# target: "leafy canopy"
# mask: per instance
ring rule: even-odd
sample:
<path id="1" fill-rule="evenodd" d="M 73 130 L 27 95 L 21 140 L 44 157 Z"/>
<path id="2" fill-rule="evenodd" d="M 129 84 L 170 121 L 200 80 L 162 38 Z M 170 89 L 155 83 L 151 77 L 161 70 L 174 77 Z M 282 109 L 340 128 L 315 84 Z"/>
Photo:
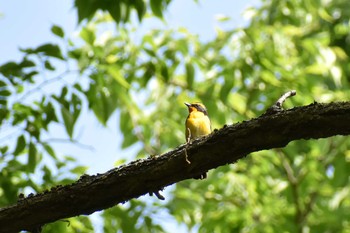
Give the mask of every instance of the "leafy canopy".
<path id="1" fill-rule="evenodd" d="M 158 17 L 163 17 L 163 12 L 171 1 L 86 1 L 76 0 L 75 4 L 81 24 L 79 40 L 69 38 L 58 25 L 52 25 L 52 31 L 61 40 L 67 42 L 64 47 L 48 42 L 35 48 L 22 49 L 23 59 L 18 62 L 11 61 L 0 66 L 0 132 L 12 131 L 11 137 L 0 137 L 0 202 L 2 207 L 15 202 L 19 193 L 28 190 L 38 192 L 58 184 L 69 183 L 86 170 L 69 156 L 58 156 L 59 148 L 54 148 L 48 139 L 53 125 L 63 127 L 69 140 L 75 141 L 75 127 L 85 109 L 91 110 L 95 117 L 106 127 L 112 114 L 117 111 L 120 130 L 124 138 L 121 147 L 128 148 L 138 144 L 142 147 L 134 157 L 142 157 L 161 153 L 184 142 L 184 120 L 187 114 L 182 102 L 199 99 L 207 106 L 214 128 L 258 116 L 285 91 L 295 89 L 298 95 L 285 103 L 288 108 L 316 101 L 349 100 L 350 4 L 347 0 L 324 1 L 318 0 L 262 1 L 259 7 L 246 9 L 245 14 L 250 17 L 250 24 L 243 28 L 218 29 L 215 39 L 205 41 L 183 28 L 167 30 L 153 30 L 144 34 L 141 40 L 132 40 L 138 29 L 129 16 L 135 11 L 140 22 L 148 10 Z M 166 192 L 167 201 L 161 202 L 148 198 L 133 200 L 122 206 L 117 206 L 102 213 L 104 232 L 134 232 L 164 231 L 165 225 L 161 217 L 166 211 L 168 219 L 174 219 L 188 228 L 204 232 L 349 232 L 350 218 L 349 184 L 350 162 L 349 140 L 342 136 L 316 141 L 297 141 L 284 148 L 256 153 L 236 164 L 223 167 L 210 172 L 207 181 L 182 181 Z M 60 222 L 46 225 L 43 232 L 91 232 L 94 228 L 89 217 L 70 218 L 70 225 Z M 120 25 L 113 30 L 99 33 L 103 28 L 116 24 Z"/>

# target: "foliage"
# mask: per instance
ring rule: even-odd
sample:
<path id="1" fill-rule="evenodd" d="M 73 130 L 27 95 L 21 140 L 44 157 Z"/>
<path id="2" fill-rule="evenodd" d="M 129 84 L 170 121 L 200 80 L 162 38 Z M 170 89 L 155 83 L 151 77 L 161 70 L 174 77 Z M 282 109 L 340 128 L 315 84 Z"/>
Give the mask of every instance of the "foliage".
<path id="1" fill-rule="evenodd" d="M 171 30 L 153 30 L 148 32 L 138 41 L 132 39 L 138 30 L 131 25 L 121 26 L 112 32 L 98 33 L 101 29 L 117 23 L 130 21 L 129 17 L 131 9 L 136 9 L 139 19 L 143 18 L 147 7 L 144 1 L 118 1 L 90 1 L 86 4 L 76 0 L 79 22 L 87 18 L 87 24 L 81 27 L 79 42 L 66 38 L 63 29 L 54 24 L 51 31 L 65 42 L 65 48 L 49 43 L 33 48 L 20 50 L 24 53 L 22 61 L 3 64 L 0 69 L 0 121 L 2 130 L 14 131 L 14 140 L 2 140 L 0 145 L 1 177 L 0 200 L 2 206 L 15 202 L 18 194 L 26 190 L 40 191 L 57 184 L 69 182 L 84 171 L 84 167 L 80 167 L 69 157 L 57 156 L 48 139 L 52 125 L 64 128 L 69 139 L 75 141 L 74 127 L 85 108 L 89 108 L 102 124 L 107 125 L 110 117 L 116 110 L 120 117 L 120 130 L 125 137 L 121 148 L 128 148 L 140 142 L 143 146 L 136 156 L 142 157 L 161 153 L 184 142 L 183 124 L 187 113 L 182 102 L 199 99 L 207 106 L 214 128 L 260 115 L 269 106 L 285 91 L 295 89 L 298 94 L 286 103 L 287 107 L 308 104 L 315 101 L 349 100 L 350 11 L 348 0 L 324 1 L 319 0 L 263 1 L 260 7 L 247 9 L 245 14 L 251 17 L 250 24 L 244 28 L 227 30 L 217 29 L 217 36 L 212 41 L 203 41 L 183 28 Z M 302 141 L 294 142 L 284 148 L 256 153 L 233 165 L 229 165 L 209 172 L 208 179 L 201 181 L 189 180 L 178 184 L 167 193 L 166 203 L 132 201 L 125 206 L 117 207 L 105 211 L 102 215 L 105 232 L 161 231 L 165 226 L 154 220 L 166 209 L 179 223 L 201 232 L 348 232 L 350 215 L 349 184 L 350 161 L 349 141 L 344 136 L 316 141 Z M 93 228 L 88 218 L 72 218 L 69 228 L 63 221 L 45 226 L 45 232 L 67 232 L 88 232 Z M 149 7 L 157 17 L 162 17 L 163 8 L 159 8 L 158 1 L 150 1 Z M 110 13 L 94 15 L 99 8 Z M 160 1 L 165 8 L 170 1 Z M 49 73 L 53 76 L 47 79 L 43 73 Z M 43 158 L 50 157 L 50 164 Z M 116 8 L 125 9 L 122 14 Z M 63 70 L 62 74 L 57 74 L 57 70 Z"/>
<path id="2" fill-rule="evenodd" d="M 139 21 L 141 21 L 145 15 L 147 11 L 148 6 L 156 17 L 163 18 L 163 12 L 172 0 L 149 0 L 146 4 L 146 0 L 136 0 L 132 1 L 126 0 L 107 0 L 103 1 L 93 0 L 75 0 L 75 6 L 78 12 L 78 18 L 79 22 L 83 21 L 84 19 L 91 20 L 95 14 L 95 13 L 99 11 L 106 12 L 111 16 L 116 23 L 127 23 L 130 19 L 131 14 L 134 9 L 137 14 Z"/>

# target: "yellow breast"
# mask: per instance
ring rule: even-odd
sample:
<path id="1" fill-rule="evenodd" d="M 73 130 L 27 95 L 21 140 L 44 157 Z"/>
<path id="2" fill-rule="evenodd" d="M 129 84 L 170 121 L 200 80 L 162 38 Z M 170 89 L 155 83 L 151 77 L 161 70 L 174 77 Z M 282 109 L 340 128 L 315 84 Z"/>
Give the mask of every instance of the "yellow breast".
<path id="1" fill-rule="evenodd" d="M 207 135 L 211 133 L 211 125 L 209 117 L 201 112 L 191 112 L 186 121 L 186 140 L 190 137 L 191 140 Z"/>

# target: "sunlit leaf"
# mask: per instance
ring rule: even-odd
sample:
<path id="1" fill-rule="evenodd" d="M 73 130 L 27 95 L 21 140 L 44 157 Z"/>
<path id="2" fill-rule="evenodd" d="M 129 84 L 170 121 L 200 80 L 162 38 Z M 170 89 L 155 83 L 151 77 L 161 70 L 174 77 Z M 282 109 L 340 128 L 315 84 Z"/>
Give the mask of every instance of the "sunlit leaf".
<path id="1" fill-rule="evenodd" d="M 215 17 L 217 21 L 222 22 L 229 21 L 231 18 L 230 17 L 225 15 L 219 14 L 220 15 L 216 15 Z"/>
<path id="2" fill-rule="evenodd" d="M 75 174 L 80 175 L 84 174 L 88 168 L 85 166 L 78 166 L 76 167 L 72 169 L 71 168 L 71 172 Z"/>
<path id="3" fill-rule="evenodd" d="M 118 67 L 116 66 L 108 66 L 107 70 L 112 77 L 122 86 L 125 88 L 130 88 L 130 84 L 126 81 L 122 74 L 122 73 Z"/>
<path id="4" fill-rule="evenodd" d="M 88 28 L 84 28 L 80 31 L 80 35 L 82 39 L 86 42 L 91 45 L 93 45 L 94 42 L 96 38 L 95 34 L 93 30 L 94 29 Z"/>

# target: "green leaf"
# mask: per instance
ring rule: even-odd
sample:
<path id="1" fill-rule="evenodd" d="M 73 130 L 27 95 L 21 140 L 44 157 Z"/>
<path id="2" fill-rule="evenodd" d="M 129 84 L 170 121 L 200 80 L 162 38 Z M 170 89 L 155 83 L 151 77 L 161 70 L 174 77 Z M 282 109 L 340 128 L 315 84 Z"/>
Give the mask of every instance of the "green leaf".
<path id="1" fill-rule="evenodd" d="M 27 164 L 27 171 L 30 173 L 34 173 L 38 160 L 38 152 L 36 146 L 31 142 L 29 145 L 28 161 Z"/>
<path id="2" fill-rule="evenodd" d="M 350 166 L 350 162 L 346 161 L 345 157 L 342 153 L 341 155 L 337 156 L 335 160 L 334 161 L 334 172 L 333 185 L 337 187 L 345 186 L 349 179 L 349 175 L 347 171 L 349 171 Z"/>
<path id="3" fill-rule="evenodd" d="M 31 83 L 33 83 L 33 77 L 39 73 L 36 71 L 31 71 L 31 72 L 25 74 L 24 73 L 22 77 L 24 78 L 22 79 Z"/>
<path id="4" fill-rule="evenodd" d="M 122 111 L 121 110 L 120 117 L 120 128 L 124 135 L 123 141 L 121 146 L 123 149 L 128 147 L 132 145 L 138 141 L 137 137 L 132 133 L 133 131 L 133 126 L 130 114 L 128 113 L 130 112 Z"/>
<path id="5" fill-rule="evenodd" d="M 86 172 L 88 168 L 85 166 L 78 166 L 70 170 L 73 174 L 81 175 L 85 173 Z"/>
<path id="6" fill-rule="evenodd" d="M 75 0 L 74 6 L 77 8 L 78 12 L 78 22 L 80 23 L 82 20 L 87 19 L 91 19 L 97 10 L 98 9 L 97 5 L 97 1 L 93 0 Z"/>
<path id="7" fill-rule="evenodd" d="M 47 126 L 50 122 L 55 121 L 53 122 L 58 122 L 58 121 L 55 110 L 52 103 L 50 101 L 43 109 L 46 115 L 45 123 Z"/>
<path id="8" fill-rule="evenodd" d="M 36 64 L 32 61 L 28 59 L 25 57 L 20 63 L 10 62 L 4 64 L 0 66 L 0 73 L 2 73 L 5 77 L 9 78 L 9 80 L 12 84 L 17 85 L 18 83 L 17 79 L 13 79 L 13 76 L 18 77 L 22 80 L 31 81 L 31 76 L 36 74 L 36 71 L 32 69 L 26 69 L 24 68 L 34 67 Z"/>
<path id="9" fill-rule="evenodd" d="M 73 87 L 78 91 L 82 93 L 84 92 L 83 88 L 82 87 L 79 83 L 76 83 L 76 85 L 75 83 Z"/>
<path id="10" fill-rule="evenodd" d="M 143 48 L 146 53 L 150 56 L 152 57 L 156 57 L 157 56 L 155 52 L 155 50 L 146 48 L 145 46 L 144 48 Z"/>
<path id="11" fill-rule="evenodd" d="M 120 4 L 122 3 L 118 2 L 113 2 L 113 4 L 110 4 L 110 7 L 106 9 L 108 10 L 108 11 L 112 17 L 117 23 L 121 22 L 121 9 Z"/>
<path id="12" fill-rule="evenodd" d="M 186 63 L 186 77 L 188 86 L 191 90 L 193 87 L 193 86 L 195 75 L 195 69 L 193 65 L 189 63 Z"/>
<path id="13" fill-rule="evenodd" d="M 135 4 L 134 4 L 136 9 L 139 21 L 140 23 L 142 19 L 146 12 L 146 6 L 145 1 L 141 0 L 136 0 Z"/>
<path id="14" fill-rule="evenodd" d="M 45 165 L 42 169 L 43 173 L 44 171 L 43 180 L 47 183 L 51 183 L 52 181 L 52 173 L 50 169 L 51 168 L 49 168 L 46 166 Z"/>
<path id="15" fill-rule="evenodd" d="M 26 143 L 24 135 L 20 135 L 17 140 L 16 148 L 15 149 L 13 153 L 15 156 L 18 155 L 25 149 Z"/>
<path id="16" fill-rule="evenodd" d="M 36 65 L 33 61 L 29 60 L 26 58 L 25 57 L 19 65 L 20 68 L 22 68 L 35 67 Z"/>
<path id="17" fill-rule="evenodd" d="M 72 58 L 76 60 L 79 60 L 83 55 L 83 50 L 80 48 L 72 50 L 71 49 L 68 53 L 68 55 L 71 59 Z"/>
<path id="18" fill-rule="evenodd" d="M 64 59 L 62 55 L 61 51 L 58 45 L 50 44 L 49 43 L 40 46 L 34 50 L 34 53 L 43 53 L 47 56 L 49 56 L 54 57 L 59 59 L 64 60 Z"/>
<path id="19" fill-rule="evenodd" d="M 50 63 L 47 59 L 44 63 L 45 68 L 48 70 L 54 71 L 55 70 L 55 66 L 54 68 L 51 63 Z"/>
<path id="20" fill-rule="evenodd" d="M 125 22 L 129 21 L 130 16 L 131 6 L 129 4 L 125 4 L 120 8 L 122 9 L 121 12 L 122 16 L 121 17 L 122 21 Z"/>
<path id="21" fill-rule="evenodd" d="M 2 177 L 1 185 L 1 189 L 3 193 L 2 197 L 4 197 L 5 198 L 1 200 L 4 202 L 5 201 L 11 203 L 15 202 L 17 198 L 16 199 L 16 195 L 18 191 L 18 187 L 16 187 L 13 183 L 13 179 L 9 179 L 10 178 L 6 177 L 7 179 L 3 179 Z"/>
<path id="22" fill-rule="evenodd" d="M 0 73 L 1 73 L 6 77 L 16 76 L 18 77 L 22 75 L 23 74 L 21 66 L 14 62 L 9 62 L 0 66 Z"/>
<path id="23" fill-rule="evenodd" d="M 166 81 L 164 82 L 168 82 L 170 78 L 168 69 L 167 65 L 163 62 L 161 64 L 160 71 L 161 77 Z"/>
<path id="24" fill-rule="evenodd" d="M 2 146 L 4 147 L 0 147 L 0 150 L 1 154 L 5 154 L 8 150 L 9 147 L 7 146 Z"/>
<path id="25" fill-rule="evenodd" d="M 233 80 L 225 80 L 225 81 L 224 85 L 221 86 L 220 95 L 220 99 L 224 102 L 226 102 L 228 96 L 233 87 L 234 84 Z"/>
<path id="26" fill-rule="evenodd" d="M 145 64 L 144 65 L 144 72 L 141 79 L 140 80 L 140 85 L 143 87 L 145 87 L 153 76 L 154 76 L 156 68 L 156 67 L 151 61 Z"/>
<path id="27" fill-rule="evenodd" d="M 72 97 L 71 102 L 73 105 L 73 110 L 74 108 L 73 115 L 73 119 L 74 123 L 76 122 L 80 114 L 82 106 L 81 105 L 81 100 L 77 95 L 73 94 Z"/>
<path id="28" fill-rule="evenodd" d="M 64 37 L 64 32 L 62 28 L 56 25 L 54 25 L 51 27 L 51 31 L 56 35 L 62 38 Z"/>
<path id="29" fill-rule="evenodd" d="M 230 17 L 225 15 L 219 14 L 220 15 L 216 15 L 215 17 L 217 21 L 221 22 L 225 22 L 230 20 L 231 18 Z"/>
<path id="30" fill-rule="evenodd" d="M 160 18 L 164 17 L 163 16 L 162 11 L 163 10 L 162 8 L 163 0 L 150 0 L 150 3 L 151 9 L 154 15 Z"/>
<path id="31" fill-rule="evenodd" d="M 35 122 L 27 121 L 26 131 L 32 136 L 35 137 L 38 141 L 40 137 L 40 128 L 38 124 L 35 124 L 38 122 L 33 121 Z"/>
<path id="32" fill-rule="evenodd" d="M 2 122 L 10 116 L 10 111 L 8 109 L 4 109 L 1 105 L 1 100 L 0 102 L 0 124 L 1 126 Z"/>
<path id="33" fill-rule="evenodd" d="M 10 96 L 11 94 L 11 92 L 9 90 L 5 89 L 1 90 L 0 91 L 0 98 L 4 98 Z"/>
<path id="34" fill-rule="evenodd" d="M 111 115 L 115 110 L 118 105 L 120 97 L 127 89 L 121 87 L 117 81 L 109 76 L 103 75 L 102 74 L 96 75 L 94 74 L 90 76 L 94 82 L 90 84 L 90 86 L 87 92 L 85 92 L 90 104 L 89 106 L 93 111 L 100 122 L 105 125 Z"/>
<path id="35" fill-rule="evenodd" d="M 73 94 L 71 100 L 67 101 L 65 98 L 67 99 L 66 94 L 68 90 L 65 86 L 62 90 L 61 96 L 59 98 L 55 97 L 55 98 L 61 105 L 61 114 L 66 130 L 66 131 L 70 138 L 74 137 L 73 136 L 73 132 L 75 123 L 77 120 L 80 114 L 81 110 L 81 100 L 77 95 Z M 52 114 L 54 114 L 54 109 L 52 107 Z M 53 118 L 57 116 L 53 115 Z"/>
<path id="36" fill-rule="evenodd" d="M 69 103 L 66 103 L 65 99 L 67 95 L 68 91 L 68 90 L 67 86 L 64 86 L 61 91 L 61 94 L 59 98 L 61 101 L 60 101 L 62 105 L 63 103 L 65 107 L 68 107 L 69 105 Z"/>
<path id="37" fill-rule="evenodd" d="M 71 139 L 73 136 L 74 123 L 74 119 L 72 115 L 68 109 L 63 106 L 62 106 L 61 110 L 61 114 L 63 119 L 67 134 L 68 134 Z"/>
<path id="38" fill-rule="evenodd" d="M 7 82 L 6 84 L 5 82 L 0 80 L 0 88 L 3 88 L 7 86 Z"/>

